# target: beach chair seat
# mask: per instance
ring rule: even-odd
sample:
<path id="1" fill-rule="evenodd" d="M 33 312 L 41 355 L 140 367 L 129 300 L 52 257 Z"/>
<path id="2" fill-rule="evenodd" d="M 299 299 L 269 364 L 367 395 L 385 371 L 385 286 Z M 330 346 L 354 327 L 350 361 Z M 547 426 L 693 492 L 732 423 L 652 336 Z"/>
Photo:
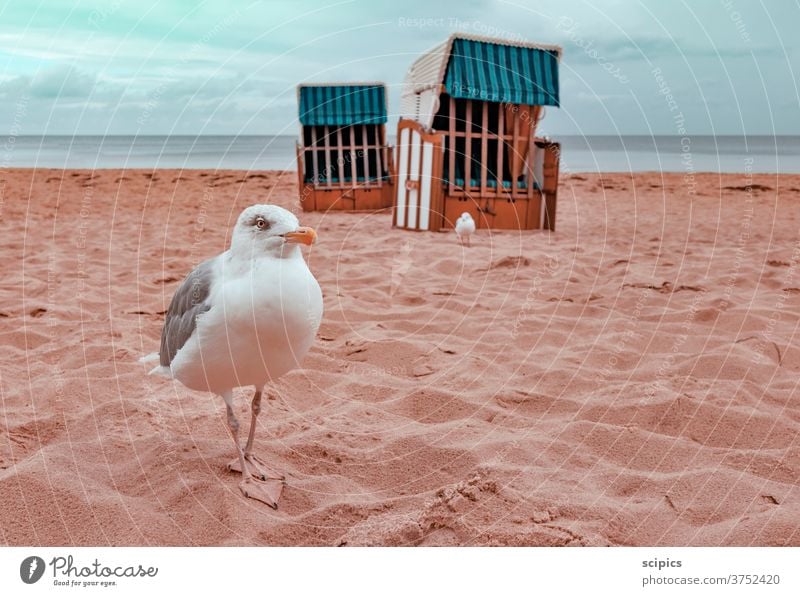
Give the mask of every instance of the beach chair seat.
<path id="1" fill-rule="evenodd" d="M 386 141 L 385 126 L 387 115 L 386 92 L 382 83 L 338 83 L 330 84 L 299 85 L 298 90 L 299 118 L 301 129 L 296 151 L 301 205 L 304 211 L 340 209 L 345 210 L 369 210 L 391 208 L 393 196 L 392 163 L 392 149 Z"/>
<path id="2" fill-rule="evenodd" d="M 538 122 L 544 116 L 544 106 L 559 106 L 558 67 L 561 50 L 556 46 L 492 39 L 458 33 L 416 60 L 410 68 L 403 85 L 400 120 L 398 124 L 397 171 L 394 224 L 402 228 L 436 230 L 452 227 L 463 211 L 471 212 L 479 228 L 514 229 L 554 229 L 560 145 L 535 136 Z"/>

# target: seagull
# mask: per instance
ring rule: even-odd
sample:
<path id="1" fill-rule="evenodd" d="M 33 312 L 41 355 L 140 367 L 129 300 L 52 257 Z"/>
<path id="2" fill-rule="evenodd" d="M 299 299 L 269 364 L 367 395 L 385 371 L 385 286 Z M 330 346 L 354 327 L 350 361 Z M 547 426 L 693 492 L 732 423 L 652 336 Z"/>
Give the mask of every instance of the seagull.
<path id="1" fill-rule="evenodd" d="M 462 245 L 466 242 L 466 244 L 469 248 L 471 235 L 476 231 L 476 224 L 472 217 L 468 212 L 464 212 L 455 223 L 455 232 Z"/>
<path id="2" fill-rule="evenodd" d="M 159 352 L 141 358 L 143 362 L 159 362 L 150 372 L 178 381 L 190 389 L 214 393 L 222 397 L 226 405 L 228 426 L 238 455 L 227 468 L 243 475 L 239 487 L 244 495 L 276 508 L 286 478 L 269 467 L 253 453 L 254 437 L 264 386 L 299 366 L 314 340 L 322 318 L 323 302 L 320 286 L 305 262 L 299 246 L 314 243 L 317 233 L 310 227 L 301 227 L 295 214 L 275 205 L 254 205 L 244 210 L 237 220 L 228 250 L 200 264 L 188 275 L 174 294 L 165 318 Z M 233 411 L 233 388 L 253 385 L 255 391 L 251 404 L 251 420 L 246 446 L 242 449 L 239 439 L 239 423 Z"/>

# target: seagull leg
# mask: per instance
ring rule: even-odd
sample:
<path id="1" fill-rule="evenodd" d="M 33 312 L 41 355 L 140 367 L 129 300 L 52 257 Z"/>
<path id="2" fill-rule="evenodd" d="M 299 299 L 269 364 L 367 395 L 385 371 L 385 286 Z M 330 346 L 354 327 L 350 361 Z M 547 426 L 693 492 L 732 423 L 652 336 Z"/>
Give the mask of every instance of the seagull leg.
<path id="1" fill-rule="evenodd" d="M 272 469 L 253 453 L 253 447 L 257 418 L 261 410 L 262 389 L 256 388 L 254 396 L 251 403 L 251 421 L 247 443 L 244 450 L 244 458 L 249 464 L 248 468 L 253 476 L 261 480 L 286 480 L 284 475 Z M 229 470 L 241 472 L 241 466 L 239 460 L 235 459 L 227 465 Z"/>
<path id="2" fill-rule="evenodd" d="M 277 510 L 277 503 L 282 491 L 283 482 L 276 480 L 261 480 L 253 476 L 246 462 L 244 453 L 239 443 L 239 423 L 234 414 L 232 394 L 229 390 L 222 396 L 226 403 L 228 425 L 238 453 L 238 462 L 243 478 L 239 485 L 240 489 L 245 496 L 262 502 Z"/>
<path id="3" fill-rule="evenodd" d="M 245 456 L 251 455 L 255 433 L 257 417 L 261 410 L 262 389 L 256 388 L 251 404 L 251 422 L 245 449 Z"/>
<path id="4" fill-rule="evenodd" d="M 226 402 L 227 418 L 228 426 L 236 447 L 238 456 L 238 460 L 240 468 L 238 471 L 247 470 L 244 457 L 244 454 L 239 443 L 239 437 L 238 437 L 240 425 L 234 414 L 232 404 L 232 396 L 229 391 L 226 395 L 222 395 Z"/>

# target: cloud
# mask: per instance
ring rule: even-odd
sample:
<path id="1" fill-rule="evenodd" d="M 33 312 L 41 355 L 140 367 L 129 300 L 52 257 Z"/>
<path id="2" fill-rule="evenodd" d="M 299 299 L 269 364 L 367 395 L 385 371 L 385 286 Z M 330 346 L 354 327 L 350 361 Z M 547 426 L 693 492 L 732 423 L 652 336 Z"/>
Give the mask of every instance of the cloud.
<path id="1" fill-rule="evenodd" d="M 90 96 L 96 84 L 96 76 L 80 71 L 72 65 L 60 65 L 45 70 L 36 74 L 30 84 L 30 93 L 33 97 L 44 98 L 82 98 Z"/>
<path id="2" fill-rule="evenodd" d="M 26 93 L 30 86 L 30 77 L 22 76 L 16 76 L 5 79 L 0 84 L 0 99 L 13 100 L 20 97 Z"/>
<path id="3" fill-rule="evenodd" d="M 239 73 L 224 73 L 213 76 L 207 77 L 183 77 L 163 85 L 163 94 L 172 99 L 219 99 L 226 98 L 232 95 L 241 96 L 255 95 L 260 96 L 266 96 L 270 81 L 266 79 L 247 77 Z"/>
<path id="4" fill-rule="evenodd" d="M 32 76 L 21 75 L 9 78 L 0 84 L 0 97 L 8 99 L 27 95 L 33 98 L 42 99 L 77 98 L 88 98 L 94 90 L 97 82 L 97 77 L 82 71 L 70 65 L 57 65 L 36 73 Z"/>
<path id="5" fill-rule="evenodd" d="M 553 110 L 553 134 L 574 115 L 581 125 L 609 131 L 605 107 L 624 119 L 640 107 L 646 114 L 663 114 L 663 98 L 655 92 L 651 70 L 658 65 L 685 106 L 699 106 L 693 121 L 700 127 L 709 122 L 704 95 L 740 106 L 746 118 L 763 117 L 766 100 L 773 107 L 775 120 L 787 122 L 787 131 L 797 130 L 795 81 L 800 47 L 791 27 L 797 20 L 797 7 L 739 2 L 736 15 L 719 3 L 664 3 L 659 1 L 591 3 L 584 0 L 407 0 L 398 4 L 343 0 L 234 0 L 191 3 L 156 0 L 84 0 L 77 8 L 56 0 L 41 0 L 40 4 L 11 3 L 3 9 L 0 50 L 0 98 L 7 104 L 25 97 L 27 131 L 131 134 L 203 131 L 295 132 L 297 109 L 294 87 L 302 81 L 383 80 L 389 85 L 392 114 L 399 108 L 399 86 L 412 60 L 456 30 L 561 44 L 565 48 L 561 66 L 562 110 Z M 728 119 L 728 131 L 739 132 L 741 118 Z M 13 113 L 0 113 L 0 127 L 13 122 Z M 666 119 L 662 128 L 671 133 L 673 124 Z"/>

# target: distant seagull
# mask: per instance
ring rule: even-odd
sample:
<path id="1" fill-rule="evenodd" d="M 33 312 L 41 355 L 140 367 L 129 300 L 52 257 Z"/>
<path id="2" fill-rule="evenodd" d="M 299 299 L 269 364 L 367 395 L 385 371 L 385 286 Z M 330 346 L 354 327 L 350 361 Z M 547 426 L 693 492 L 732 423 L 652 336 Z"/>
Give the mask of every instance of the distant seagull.
<path id="1" fill-rule="evenodd" d="M 244 495 L 277 508 L 285 477 L 272 470 L 253 453 L 256 420 L 260 411 L 263 386 L 298 366 L 314 341 L 323 313 L 322 293 L 317 281 L 308 268 L 298 245 L 311 245 L 317 237 L 313 229 L 299 226 L 299 220 L 289 211 L 275 205 L 255 205 L 244 210 L 237 221 L 229 250 L 202 263 L 187 276 L 174 295 L 166 315 L 159 352 L 143 357 L 142 362 L 160 362 L 151 372 L 177 380 L 190 389 L 216 393 L 225 400 L 229 427 L 239 455 L 227 468 L 243 474 L 239 487 Z M 256 388 L 251 407 L 252 416 L 246 447 L 242 450 L 239 441 L 239 423 L 234 414 L 232 388 L 251 385 Z"/>
<path id="2" fill-rule="evenodd" d="M 462 245 L 466 243 L 469 248 L 470 245 L 470 238 L 476 229 L 476 225 L 470 213 L 464 212 L 455 223 L 455 232 Z"/>

